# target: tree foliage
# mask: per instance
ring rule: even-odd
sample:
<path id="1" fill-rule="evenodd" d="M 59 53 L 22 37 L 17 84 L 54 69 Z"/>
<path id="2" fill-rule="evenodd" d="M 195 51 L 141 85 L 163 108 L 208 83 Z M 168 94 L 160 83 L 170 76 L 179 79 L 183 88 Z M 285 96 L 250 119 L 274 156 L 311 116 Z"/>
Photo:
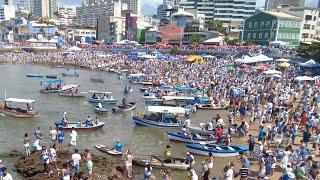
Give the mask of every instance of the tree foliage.
<path id="1" fill-rule="evenodd" d="M 196 45 L 197 45 L 203 42 L 203 38 L 199 35 L 198 34 L 194 34 L 190 36 L 189 39 L 189 43 Z"/>
<path id="2" fill-rule="evenodd" d="M 171 55 L 174 56 L 178 55 L 179 53 L 177 48 L 172 48 L 170 52 Z"/>
<path id="3" fill-rule="evenodd" d="M 222 25 L 221 21 L 213 20 L 212 20 L 208 22 L 207 27 L 209 30 L 213 31 L 217 31 L 223 34 L 226 34 L 226 30 Z"/>
<path id="4" fill-rule="evenodd" d="M 299 55 L 305 58 L 311 58 L 318 62 L 320 62 L 320 39 L 315 39 L 317 40 L 313 42 L 309 45 L 305 44 L 300 44 L 300 45 L 298 49 L 298 51 Z"/>

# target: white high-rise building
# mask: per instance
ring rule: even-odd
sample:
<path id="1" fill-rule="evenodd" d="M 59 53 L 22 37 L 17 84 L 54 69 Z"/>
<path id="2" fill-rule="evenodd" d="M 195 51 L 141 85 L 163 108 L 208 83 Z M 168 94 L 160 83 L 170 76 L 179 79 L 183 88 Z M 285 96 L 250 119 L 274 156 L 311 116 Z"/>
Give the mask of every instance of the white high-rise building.
<path id="1" fill-rule="evenodd" d="M 214 19 L 214 18 L 215 0 L 181 0 L 179 3 L 179 8 L 181 8 L 187 11 L 195 11 L 195 10 L 200 14 L 204 14 L 205 16 L 205 20 L 206 22 Z"/>
<path id="2" fill-rule="evenodd" d="M 32 7 L 31 0 L 20 0 L 17 5 L 18 9 L 18 11 L 24 12 L 26 13 L 30 13 L 32 11 Z"/>
<path id="3" fill-rule="evenodd" d="M 110 16 L 121 17 L 122 5 L 121 1 L 117 1 L 115 0 L 112 2 L 106 1 L 102 2 L 98 2 L 87 4 L 84 2 L 81 7 L 77 7 L 76 9 L 76 13 L 75 22 L 78 24 L 89 26 L 95 26 L 100 15 L 105 15 Z M 94 1 L 95 0 L 90 0 L 90 2 Z"/>
<path id="4" fill-rule="evenodd" d="M 15 10 L 14 6 L 10 5 L 1 5 L 0 10 L 0 21 L 6 20 L 10 20 L 11 18 L 15 18 Z"/>
<path id="5" fill-rule="evenodd" d="M 49 17 L 49 0 L 34 0 L 33 4 L 33 8 L 34 16 L 39 18 L 42 17 Z"/>
<path id="6" fill-rule="evenodd" d="M 214 16 L 214 20 L 217 20 L 225 22 L 238 21 L 242 22 L 247 18 L 254 14 L 256 10 L 256 1 L 258 0 L 227 0 L 229 1 L 223 0 L 215 0 Z"/>
<path id="7" fill-rule="evenodd" d="M 175 8 L 175 6 L 173 2 L 169 1 L 169 3 L 167 0 L 163 0 L 165 1 L 160 5 L 157 8 L 157 17 L 160 19 L 168 19 L 170 16 L 170 11 L 167 11 L 174 8 Z"/>
<path id="8" fill-rule="evenodd" d="M 138 15 L 138 17 L 141 13 L 141 0 L 122 0 L 122 3 L 124 3 L 128 5 L 128 10 L 131 10 L 133 13 Z"/>
<path id="9" fill-rule="evenodd" d="M 60 20 L 60 24 L 63 25 L 68 25 L 72 24 L 74 19 L 76 15 L 76 9 L 72 7 L 62 6 L 61 5 L 58 9 L 58 12 Z"/>

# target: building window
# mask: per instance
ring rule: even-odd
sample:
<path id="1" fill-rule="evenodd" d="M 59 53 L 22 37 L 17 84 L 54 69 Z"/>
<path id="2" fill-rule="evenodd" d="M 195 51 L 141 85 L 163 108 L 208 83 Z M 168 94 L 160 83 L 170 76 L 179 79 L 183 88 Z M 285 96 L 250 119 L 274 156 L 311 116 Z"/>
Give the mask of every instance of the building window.
<path id="1" fill-rule="evenodd" d="M 266 23 L 266 27 L 269 27 L 270 25 L 270 21 L 267 21 Z"/>
<path id="2" fill-rule="evenodd" d="M 304 24 L 303 29 L 309 30 L 310 28 L 310 24 Z"/>
<path id="3" fill-rule="evenodd" d="M 261 21 L 261 28 L 264 28 L 264 21 Z"/>
<path id="4" fill-rule="evenodd" d="M 305 18 L 305 20 L 312 20 L 312 15 L 306 15 Z"/>
<path id="5" fill-rule="evenodd" d="M 255 28 L 259 27 L 258 26 L 258 22 L 255 22 L 254 27 Z"/>
<path id="6" fill-rule="evenodd" d="M 252 22 L 249 22 L 249 28 L 252 28 Z"/>
<path id="7" fill-rule="evenodd" d="M 313 34 L 310 34 L 310 38 L 312 39 L 313 38 Z"/>
<path id="8" fill-rule="evenodd" d="M 309 34 L 307 33 L 303 33 L 302 36 L 302 38 L 308 38 L 309 36 Z"/>
<path id="9" fill-rule="evenodd" d="M 259 39 L 260 39 L 264 38 L 262 37 L 262 33 L 259 33 Z"/>
<path id="10" fill-rule="evenodd" d="M 315 25 L 312 25 L 311 28 L 313 31 L 315 29 Z"/>
<path id="11" fill-rule="evenodd" d="M 256 33 L 253 33 L 253 39 L 256 39 Z"/>
<path id="12" fill-rule="evenodd" d="M 269 34 L 267 33 L 265 33 L 265 39 L 268 39 L 269 38 Z"/>
<path id="13" fill-rule="evenodd" d="M 313 21 L 316 21 L 316 16 L 314 16 L 313 19 Z"/>
<path id="14" fill-rule="evenodd" d="M 251 37 L 251 33 L 247 33 L 247 39 L 250 39 Z"/>

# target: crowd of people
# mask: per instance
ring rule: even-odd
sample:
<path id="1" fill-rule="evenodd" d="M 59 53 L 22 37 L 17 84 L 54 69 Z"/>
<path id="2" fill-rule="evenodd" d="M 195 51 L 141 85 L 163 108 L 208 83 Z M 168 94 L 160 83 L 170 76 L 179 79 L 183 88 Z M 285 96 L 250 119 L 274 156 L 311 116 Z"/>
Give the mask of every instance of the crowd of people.
<path id="1" fill-rule="evenodd" d="M 9 53 L 0 55 L 0 62 L 29 63 L 54 65 L 61 64 L 72 64 L 96 67 L 103 67 L 121 70 L 125 69 L 130 73 L 146 73 L 145 81 L 156 81 L 160 84 L 167 85 L 181 85 L 203 89 L 208 89 L 206 95 L 215 101 L 227 100 L 229 105 L 228 115 L 221 118 L 215 118 L 211 121 L 216 121 L 227 118 L 228 122 L 222 127 L 227 131 L 219 131 L 219 136 L 229 137 L 224 143 L 232 145 L 235 138 L 246 141 L 249 148 L 249 154 L 241 154 L 239 159 L 241 166 L 235 168 L 235 162 L 228 163 L 222 173 L 226 180 L 232 180 L 235 176 L 245 180 L 253 171 L 252 167 L 253 161 L 257 161 L 259 166 L 258 175 L 259 179 L 274 178 L 276 169 L 281 171 L 280 178 L 284 180 L 297 178 L 314 179 L 320 178 L 319 164 L 316 158 L 316 152 L 320 153 L 320 137 L 319 133 L 320 121 L 319 117 L 320 107 L 320 93 L 317 82 L 311 81 L 295 81 L 295 78 L 304 71 L 297 65 L 283 68 L 276 62 L 253 65 L 240 66 L 235 63 L 235 56 L 214 57 L 205 59 L 202 63 L 194 63 L 186 62 L 184 56 L 178 56 L 176 60 L 139 59 L 121 54 L 111 56 L 101 56 L 98 52 L 91 50 L 85 50 L 77 53 L 49 52 L 35 54 L 21 53 Z M 49 175 L 53 169 L 57 151 L 63 150 L 64 134 L 62 130 L 51 128 L 50 132 L 51 140 L 50 146 L 42 146 L 43 138 L 40 127 L 34 133 L 35 138 L 34 149 L 40 152 L 45 171 Z M 82 158 L 87 162 L 88 174 L 92 174 L 92 166 L 91 155 L 88 150 L 85 157 L 80 156 L 76 146 L 77 133 L 74 129 L 70 135 L 70 145 L 75 148 L 72 157 L 71 172 L 68 164 L 62 167 L 61 172 L 66 179 L 79 171 L 79 163 Z M 200 171 L 194 168 L 196 163 L 195 158 L 189 152 L 185 161 L 191 165 L 188 170 L 191 180 L 208 179 L 213 176 L 214 158 L 210 153 L 207 160 L 202 162 Z M 129 150 L 126 154 L 126 163 L 129 178 L 133 172 L 131 168 L 133 156 Z M 24 143 L 26 156 L 30 155 L 30 145 L 31 139 L 26 132 Z M 281 71 L 281 76 L 266 75 L 262 72 L 267 69 L 276 69 Z M 148 164 L 145 168 L 145 179 L 152 179 L 152 167 Z M 242 47 L 245 51 L 256 52 L 265 52 L 269 50 L 253 47 Z M 166 169 L 164 178 L 168 180 L 172 179 L 171 171 Z M 164 154 L 169 157 L 172 153 L 169 145 Z M 226 47 L 231 51 L 236 52 L 240 47 Z M 233 66 L 233 70 L 227 70 L 227 66 Z M 187 46 L 183 49 L 192 49 L 193 47 Z M 206 50 L 212 50 L 209 45 Z M 285 50 L 289 53 L 294 50 Z M 150 47 L 151 49 L 162 47 Z M 211 47 L 214 49 L 223 47 Z M 119 148 L 116 143 L 115 149 Z"/>

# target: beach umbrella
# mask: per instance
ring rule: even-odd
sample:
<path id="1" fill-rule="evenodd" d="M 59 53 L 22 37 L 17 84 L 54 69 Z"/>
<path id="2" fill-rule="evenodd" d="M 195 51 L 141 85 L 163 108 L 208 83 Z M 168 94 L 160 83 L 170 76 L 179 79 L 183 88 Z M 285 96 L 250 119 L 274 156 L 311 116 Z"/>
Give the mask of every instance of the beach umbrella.
<path id="1" fill-rule="evenodd" d="M 284 63 L 280 63 L 279 66 L 280 67 L 286 68 L 290 67 L 290 64 L 286 62 L 282 62 Z"/>
<path id="2" fill-rule="evenodd" d="M 227 66 L 226 69 L 228 71 L 234 71 L 235 70 L 234 66 Z"/>

